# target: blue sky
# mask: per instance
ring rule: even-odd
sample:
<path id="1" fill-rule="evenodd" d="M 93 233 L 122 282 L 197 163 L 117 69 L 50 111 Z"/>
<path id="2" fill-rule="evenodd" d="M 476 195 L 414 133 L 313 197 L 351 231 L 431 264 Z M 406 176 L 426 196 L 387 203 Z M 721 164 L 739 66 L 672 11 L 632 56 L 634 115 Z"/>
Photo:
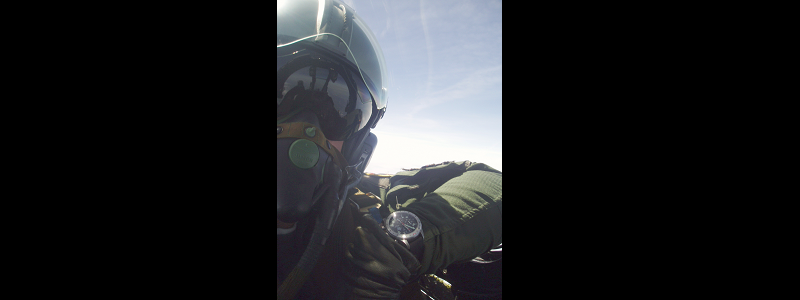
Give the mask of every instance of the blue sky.
<path id="1" fill-rule="evenodd" d="M 502 1 L 473 0 L 342 0 L 353 8 L 375 33 L 383 50 L 390 77 L 389 98 L 386 114 L 373 131 L 378 136 L 379 142 L 367 172 L 394 174 L 404 168 L 415 168 L 435 163 L 466 160 L 485 163 L 497 169 L 502 169 Z"/>

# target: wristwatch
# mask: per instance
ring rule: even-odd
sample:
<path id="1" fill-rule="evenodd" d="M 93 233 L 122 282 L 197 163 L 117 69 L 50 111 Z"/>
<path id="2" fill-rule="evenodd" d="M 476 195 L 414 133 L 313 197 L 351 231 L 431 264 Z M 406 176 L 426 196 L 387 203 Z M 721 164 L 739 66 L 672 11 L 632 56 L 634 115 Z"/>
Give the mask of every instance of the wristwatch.
<path id="1" fill-rule="evenodd" d="M 420 220 L 413 212 L 400 210 L 392 213 L 383 221 L 383 226 L 389 236 L 402 245 L 403 245 L 421 262 L 424 248 L 422 226 L 422 224 Z"/>

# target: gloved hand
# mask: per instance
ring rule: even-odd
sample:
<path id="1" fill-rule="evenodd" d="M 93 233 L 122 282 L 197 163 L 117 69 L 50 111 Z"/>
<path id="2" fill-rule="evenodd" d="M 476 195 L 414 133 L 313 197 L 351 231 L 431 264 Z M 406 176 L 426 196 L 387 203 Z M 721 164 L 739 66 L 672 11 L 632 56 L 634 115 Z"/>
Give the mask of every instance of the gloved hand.
<path id="1" fill-rule="evenodd" d="M 355 217 L 356 229 L 355 236 L 352 244 L 348 245 L 345 255 L 347 260 L 344 267 L 345 280 L 350 289 L 352 299 L 398 299 L 402 289 L 406 284 L 416 280 L 419 275 L 420 264 L 410 251 L 389 237 L 372 217 L 368 214 Z"/>

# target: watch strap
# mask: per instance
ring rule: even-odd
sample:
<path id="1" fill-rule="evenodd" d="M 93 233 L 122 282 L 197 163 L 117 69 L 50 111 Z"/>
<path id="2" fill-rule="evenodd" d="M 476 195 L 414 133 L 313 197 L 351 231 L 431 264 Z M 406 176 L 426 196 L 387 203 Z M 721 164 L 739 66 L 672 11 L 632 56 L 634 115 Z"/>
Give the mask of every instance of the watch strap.
<path id="1" fill-rule="evenodd" d="M 420 263 L 422 262 L 422 258 L 424 253 L 424 238 L 422 233 L 420 233 L 420 235 L 410 241 L 407 241 L 409 250 Z"/>

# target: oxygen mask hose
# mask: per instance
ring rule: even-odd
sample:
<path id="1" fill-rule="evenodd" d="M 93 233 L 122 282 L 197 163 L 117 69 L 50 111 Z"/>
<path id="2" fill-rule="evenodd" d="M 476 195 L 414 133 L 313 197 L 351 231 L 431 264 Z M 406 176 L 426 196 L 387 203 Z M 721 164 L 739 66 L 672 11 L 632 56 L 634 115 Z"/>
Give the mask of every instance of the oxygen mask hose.
<path id="1" fill-rule="evenodd" d="M 314 125 L 304 122 L 278 124 L 278 154 L 277 215 L 279 236 L 292 234 L 296 227 L 297 222 L 310 216 L 313 207 L 319 207 L 314 216 L 316 220 L 308 245 L 294 268 L 278 287 L 278 299 L 293 299 L 308 278 L 318 260 L 346 198 L 346 192 L 358 183 L 362 176 L 357 172 L 353 172 L 351 167 L 345 168 L 346 161 L 340 152 L 327 141 L 322 133 Z"/>

